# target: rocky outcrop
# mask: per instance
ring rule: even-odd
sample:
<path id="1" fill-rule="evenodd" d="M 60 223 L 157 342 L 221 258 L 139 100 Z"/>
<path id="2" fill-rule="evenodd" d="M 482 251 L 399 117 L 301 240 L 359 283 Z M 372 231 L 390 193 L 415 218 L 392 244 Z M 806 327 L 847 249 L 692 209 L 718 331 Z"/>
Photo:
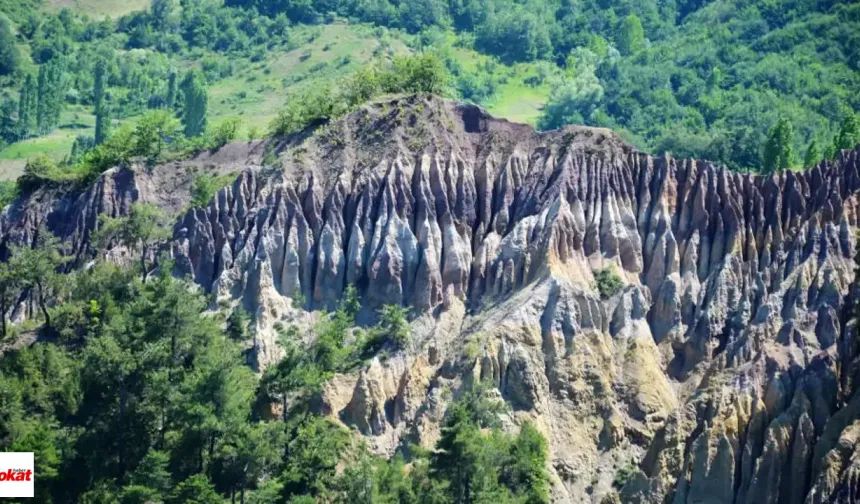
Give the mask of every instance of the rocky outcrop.
<path id="1" fill-rule="evenodd" d="M 477 107 L 420 96 L 369 104 L 324 128 L 277 143 L 281 167 L 259 168 L 260 156 L 245 151 L 247 168 L 205 208 L 194 208 L 179 216 L 169 248 L 178 275 L 188 275 L 218 298 L 241 302 L 255 314 L 257 366 L 263 367 L 279 357 L 273 327 L 281 320 L 303 320 L 304 312 L 332 308 L 348 284 L 358 287 L 366 321 L 384 304 L 409 305 L 415 318 L 408 351 L 375 360 L 355 375 L 335 378 L 321 400 L 323 410 L 366 435 L 377 452 L 389 454 L 411 442 L 433 444 L 447 403 L 474 380 L 490 380 L 510 406 L 509 427 L 531 418 L 550 439 L 555 499 L 560 502 L 844 502 L 856 497 L 860 467 L 855 461 L 860 403 L 855 396 L 858 354 L 846 307 L 853 275 L 854 233 L 859 221 L 860 151 L 847 151 L 808 170 L 764 176 L 731 172 L 707 162 L 648 156 L 627 145 L 608 130 L 579 127 L 544 133 L 489 117 Z M 98 213 L 119 214 L 132 200 L 147 199 L 170 205 L 141 189 L 154 175 L 117 169 L 77 196 L 39 193 L 2 214 L 2 243 L 26 241 L 41 220 L 69 241 L 69 249 L 83 256 Z M 593 270 L 607 266 L 616 269 L 626 287 L 607 300 L 595 290 Z M 626 482 L 616 477 L 619 467 L 638 467 Z"/>
<path id="2" fill-rule="evenodd" d="M 205 152 L 191 159 L 150 167 L 140 164 L 113 168 L 97 178 L 93 184 L 83 187 L 70 183 L 48 183 L 0 211 L 0 258 L 5 258 L 11 246 L 32 244 L 37 233 L 43 228 L 61 238 L 65 254 L 73 257 L 73 267 L 92 257 L 90 235 L 98 226 L 98 216 L 115 217 L 125 215 L 133 203 L 140 202 L 156 204 L 168 215 L 178 215 L 186 211 L 190 203 L 192 186 L 196 176 L 230 174 L 259 165 L 264 147 L 260 141 L 228 145 L 217 152 Z"/>

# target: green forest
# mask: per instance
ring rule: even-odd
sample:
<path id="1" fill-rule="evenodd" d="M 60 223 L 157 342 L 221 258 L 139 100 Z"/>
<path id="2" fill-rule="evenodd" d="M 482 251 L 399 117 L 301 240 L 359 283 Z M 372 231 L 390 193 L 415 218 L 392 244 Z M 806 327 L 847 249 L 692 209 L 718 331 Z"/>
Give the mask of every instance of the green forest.
<path id="1" fill-rule="evenodd" d="M 35 331 L 51 339 L 4 355 L 0 362 L 0 450 L 36 453 L 37 503 L 219 503 L 223 502 L 360 503 L 548 502 L 547 445 L 542 433 L 526 422 L 514 436 L 502 430 L 500 418 L 507 414 L 505 403 L 481 382 L 465 388 L 448 412 L 435 451 L 409 446 L 389 461 L 371 455 L 360 436 L 313 412 L 311 404 L 323 384 L 336 373 L 358 369 L 372 356 L 401 351 L 410 338 L 405 308 L 384 306 L 374 327 L 359 329 L 354 324 L 360 305 L 354 289 L 348 289 L 336 310 L 321 317 L 314 327 L 314 345 L 307 349 L 296 326 L 277 328 L 285 357 L 258 377 L 249 364 L 249 316 L 241 307 L 221 306 L 213 314 L 207 298 L 188 282 L 171 277 L 169 264 L 163 260 L 157 272 L 142 255 L 139 269 L 122 269 L 102 261 L 87 270 L 65 275 L 56 272 L 63 262 L 56 239 L 43 229 L 37 247 L 15 249 L 0 269 L 0 309 L 6 310 L 21 288 L 33 289 L 40 313 L 23 325 L 3 326 L 3 338 Z M 140 204 L 125 218 L 107 219 L 96 240 L 117 239 L 145 250 L 159 236 L 161 215 L 155 207 Z"/>
<path id="2" fill-rule="evenodd" d="M 398 56 L 429 53 L 443 62 L 446 74 L 440 93 L 479 104 L 504 117 L 526 120 L 545 130 L 575 124 L 610 127 L 645 152 L 713 160 L 736 170 L 772 170 L 801 167 L 835 155 L 836 150 L 854 146 L 860 86 L 860 7 L 854 2 L 829 0 L 767 1 L 627 1 L 513 0 L 327 1 L 155 0 L 140 10 L 114 12 L 106 1 L 88 0 L 89 9 L 60 8 L 47 0 L 11 0 L 4 3 L 0 20 L 0 148 L 0 177 L 11 180 L 21 174 L 26 161 L 37 161 L 37 170 L 65 172 L 112 135 L 125 136 L 150 111 L 164 111 L 181 122 L 182 138 L 170 139 L 172 150 L 184 153 L 210 144 L 215 136 L 265 137 L 273 132 L 271 110 L 294 102 L 310 89 L 334 85 L 368 65 L 385 65 Z M 778 137 L 787 157 L 765 153 L 767 142 Z"/>
<path id="3" fill-rule="evenodd" d="M 814 165 L 860 143 L 860 2 L 827 0 L 152 0 L 124 9 L 109 1 L 4 0 L 0 6 L 0 207 L 44 184 L 87 184 L 111 167 L 136 162 L 153 165 L 231 143 L 289 135 L 341 116 L 380 96 L 428 92 L 483 105 L 493 113 L 549 130 L 573 124 L 608 127 L 645 152 L 712 160 L 733 169 L 767 174 Z M 1 343 L 32 336 L 36 343 L 8 350 L 0 357 L 0 450 L 36 452 L 37 502 L 52 503 L 404 503 L 549 503 L 548 442 L 534 424 L 503 428 L 510 411 L 494 390 L 477 381 L 455 391 L 434 449 L 403 445 L 390 460 L 375 456 L 359 435 L 317 412 L 313 402 L 328 379 L 404 350 L 411 337 L 405 308 L 385 306 L 372 327 L 356 326 L 360 304 L 353 289 L 314 325 L 311 349 L 295 326 L 277 328 L 284 359 L 258 374 L 251 361 L 251 316 L 240 306 L 218 306 L 188 281 L 171 277 L 166 259 L 157 268 L 147 260 L 170 224 L 157 208 L 138 204 L 124 218 L 104 218 L 94 243 L 121 242 L 142 254 L 127 270 L 99 260 L 86 269 L 65 274 L 56 238 L 43 228 L 34 247 L 13 249 L 0 265 L 0 313 L 7 313 L 23 289 L 32 293 L 36 306 L 28 321 L 14 326 L 3 320 Z M 200 178 L 193 189 L 194 205 L 204 205 L 229 180 Z M 610 297 L 621 285 L 608 269 L 599 279 L 600 294 Z"/>

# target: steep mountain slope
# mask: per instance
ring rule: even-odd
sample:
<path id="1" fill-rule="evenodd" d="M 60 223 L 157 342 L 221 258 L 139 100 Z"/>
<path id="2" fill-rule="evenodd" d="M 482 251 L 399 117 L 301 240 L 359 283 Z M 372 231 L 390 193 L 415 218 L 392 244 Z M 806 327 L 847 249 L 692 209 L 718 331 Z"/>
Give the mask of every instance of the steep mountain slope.
<path id="1" fill-rule="evenodd" d="M 633 149 L 608 130 L 573 127 L 546 133 L 492 118 L 478 108 L 422 95 L 371 103 L 344 119 L 273 144 L 284 168 L 262 167 L 263 144 L 234 144 L 192 160 L 157 167 L 111 170 L 84 192 L 45 187 L 7 209 L 0 218 L 0 255 L 12 243 L 29 242 L 42 222 L 60 236 L 81 265 L 92 255 L 88 239 L 100 214 L 121 215 L 133 201 L 151 201 L 177 213 L 187 204 L 193 170 L 246 168 L 232 185 L 220 191 L 208 206 L 179 214 L 169 249 L 177 275 L 188 275 L 220 301 L 240 302 L 255 315 L 254 355 L 259 369 L 279 358 L 274 329 L 281 323 L 310 324 L 308 311 L 332 307 L 349 283 L 358 287 L 366 321 L 384 304 L 402 304 L 414 310 L 413 335 L 408 351 L 378 357 L 354 375 L 338 376 L 328 384 L 316 406 L 361 432 L 378 453 L 390 454 L 414 441 L 431 447 L 447 405 L 463 386 L 480 379 L 491 380 L 514 409 L 509 424 L 532 418 L 549 438 L 557 502 L 829 502 L 855 499 L 860 468 L 854 457 L 860 402 L 855 390 L 857 373 L 855 331 L 848 321 L 860 184 L 860 150 L 848 151 L 805 172 L 762 177 L 731 172 L 707 162 L 652 157 Z M 594 270 L 611 265 L 623 276 L 623 290 L 606 300 L 595 289 Z"/>

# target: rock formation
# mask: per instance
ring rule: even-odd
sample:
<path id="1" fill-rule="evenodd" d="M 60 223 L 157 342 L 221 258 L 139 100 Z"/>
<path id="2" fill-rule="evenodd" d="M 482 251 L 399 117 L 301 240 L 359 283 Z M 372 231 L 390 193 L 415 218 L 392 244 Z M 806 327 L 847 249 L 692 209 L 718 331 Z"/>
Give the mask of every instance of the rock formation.
<path id="1" fill-rule="evenodd" d="M 93 255 L 88 239 L 100 214 L 121 215 L 134 200 L 152 201 L 178 214 L 173 238 L 164 248 L 172 254 L 176 274 L 188 276 L 219 299 L 243 303 L 255 316 L 255 357 L 260 369 L 279 357 L 273 329 L 281 320 L 308 321 L 308 311 L 332 308 L 348 284 L 358 287 L 366 321 L 384 304 L 400 304 L 413 310 L 413 336 L 407 351 L 375 360 L 356 374 L 335 377 L 321 397 L 321 409 L 363 433 L 377 452 L 388 455 L 414 441 L 432 446 L 447 405 L 462 387 L 477 380 L 491 380 L 511 407 L 509 427 L 531 418 L 549 437 L 554 499 L 559 502 L 845 502 L 860 498 L 860 402 L 855 329 L 848 321 L 860 184 L 860 149 L 804 171 L 761 176 L 731 172 L 708 162 L 649 156 L 628 146 L 609 130 L 575 127 L 544 133 L 487 116 L 480 108 L 416 95 L 367 105 L 343 119 L 271 144 L 280 155 L 280 167 L 260 167 L 263 145 L 230 145 L 221 152 L 151 169 L 113 169 L 86 190 L 43 188 L 8 208 L 0 218 L 0 256 L 9 244 L 29 242 L 41 223 L 66 239 L 67 251 L 83 262 Z M 218 192 L 207 207 L 186 210 L 191 173 L 208 165 L 223 172 L 244 168 L 232 185 Z M 595 287 L 594 270 L 613 267 L 626 284 L 618 294 L 602 300 Z"/>

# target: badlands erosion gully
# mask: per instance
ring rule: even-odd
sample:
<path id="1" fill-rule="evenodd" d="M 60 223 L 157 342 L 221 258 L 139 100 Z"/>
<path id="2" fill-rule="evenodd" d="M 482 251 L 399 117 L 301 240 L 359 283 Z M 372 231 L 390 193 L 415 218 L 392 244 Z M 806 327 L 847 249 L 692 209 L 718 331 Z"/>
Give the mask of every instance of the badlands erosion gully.
<path id="1" fill-rule="evenodd" d="M 850 320 L 860 177 L 860 151 L 848 151 L 805 171 L 763 176 L 731 172 L 708 162 L 649 156 L 632 148 L 609 130 L 579 127 L 543 133 L 491 117 L 478 108 L 424 95 L 370 103 L 343 119 L 286 139 L 232 144 L 185 161 L 111 169 L 86 188 L 43 187 L 7 208 L 0 218 L 0 255 L 11 245 L 31 243 L 42 225 L 61 237 L 72 267 L 82 267 L 97 254 L 129 261 L 129 250 L 94 250 L 89 239 L 101 215 L 122 216 L 137 200 L 156 204 L 175 217 L 173 236 L 161 249 L 172 257 L 176 275 L 188 276 L 220 302 L 241 303 L 254 315 L 253 365 L 260 370 L 277 359 L 276 324 L 310 325 L 319 310 L 333 307 L 349 283 L 358 287 L 365 322 L 385 303 L 409 306 L 414 317 L 408 350 L 376 359 L 356 373 L 338 376 L 327 384 L 315 407 L 363 433 L 374 451 L 387 456 L 411 443 L 433 446 L 448 403 L 473 381 L 489 379 L 512 408 L 505 421 L 509 429 L 531 418 L 549 439 L 553 499 L 557 502 L 788 503 L 848 502 L 860 497 L 860 402 L 857 334 Z M 197 173 L 233 173 L 237 177 L 205 206 L 189 209 L 191 183 Z M 614 296 L 602 300 L 595 286 L 594 271 L 609 266 L 619 273 L 625 286 Z M 278 167 L 261 166 L 267 148 L 280 156 Z M 11 315 L 26 317 L 26 302 Z"/>

